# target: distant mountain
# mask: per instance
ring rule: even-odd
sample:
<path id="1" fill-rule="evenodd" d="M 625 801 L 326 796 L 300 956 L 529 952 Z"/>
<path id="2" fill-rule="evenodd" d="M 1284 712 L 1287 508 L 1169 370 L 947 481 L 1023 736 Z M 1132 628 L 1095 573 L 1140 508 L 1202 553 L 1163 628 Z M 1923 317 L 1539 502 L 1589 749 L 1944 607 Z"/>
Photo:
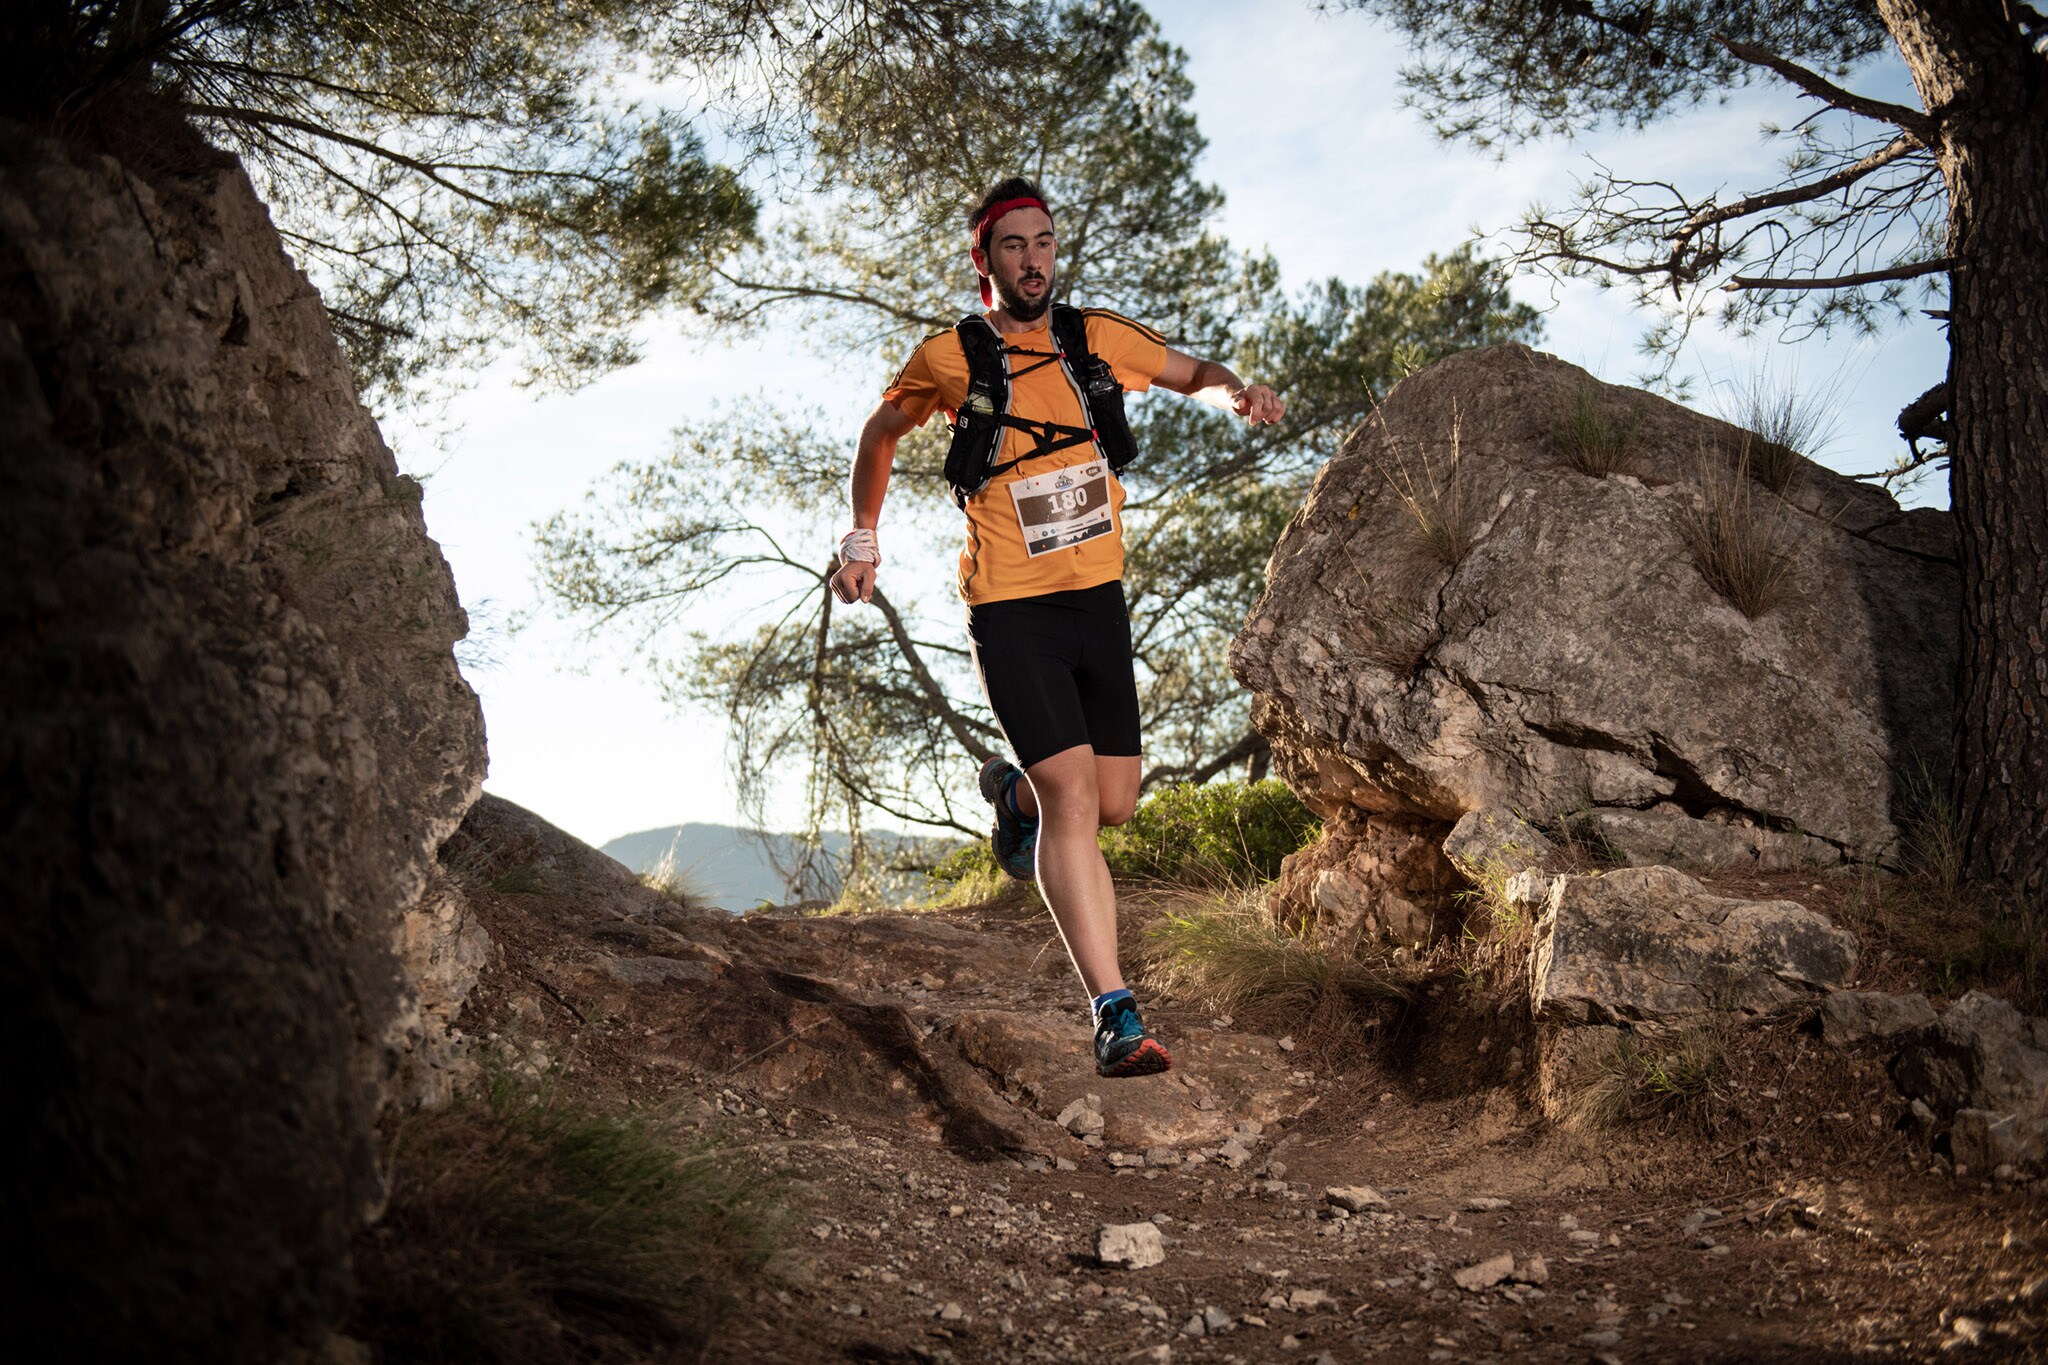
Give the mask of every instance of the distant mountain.
<path id="1" fill-rule="evenodd" d="M 787 834 L 767 834 L 725 825 L 693 823 L 625 834 L 602 845 L 602 851 L 640 874 L 668 866 L 709 905 L 736 912 L 754 908 L 765 901 L 780 904 L 794 899 L 775 863 L 794 864 L 798 840 Z M 835 862 L 843 857 L 849 842 L 845 834 L 827 833 L 824 838 L 825 851 Z M 869 838 L 886 849 L 896 843 L 917 844 L 925 841 L 888 831 L 872 832 Z M 836 880 L 821 893 L 827 899 L 836 897 L 840 888 Z"/>

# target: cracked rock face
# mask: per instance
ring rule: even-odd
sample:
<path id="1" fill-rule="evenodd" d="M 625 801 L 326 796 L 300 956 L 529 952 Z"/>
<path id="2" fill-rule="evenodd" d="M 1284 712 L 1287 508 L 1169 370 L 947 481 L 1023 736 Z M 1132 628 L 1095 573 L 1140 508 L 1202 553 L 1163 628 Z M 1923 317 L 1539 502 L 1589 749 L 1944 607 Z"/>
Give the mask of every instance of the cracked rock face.
<path id="1" fill-rule="evenodd" d="M 1498 806 L 1540 823 L 1612 812 L 1615 841 L 1632 861 L 1779 866 L 1893 856 L 1899 773 L 1924 762 L 1938 780 L 1947 748 L 1958 577 L 1947 513 L 1899 509 L 1887 495 L 1805 463 L 1782 496 L 1751 484 L 1753 504 L 1789 546 L 1789 590 L 1783 602 L 1751 620 L 1707 584 L 1690 549 L 1703 460 L 1733 460 L 1742 432 L 1639 391 L 1607 386 L 1556 359 L 1513 345 L 1462 353 L 1405 380 L 1324 470 L 1271 558 L 1268 587 L 1232 650 L 1233 671 L 1258 697 L 1256 714 L 1282 775 L 1326 818 L 1344 810 L 1452 823 L 1468 812 Z M 1581 392 L 1636 422 L 1635 472 L 1595 477 L 1571 469 L 1556 447 L 1562 411 Z M 1471 544 L 1462 555 L 1433 555 L 1420 527 L 1457 519 Z"/>
<path id="2" fill-rule="evenodd" d="M 483 721 L 450 648 L 467 627 L 448 568 L 424 529 L 418 484 L 402 476 L 356 394 L 316 293 L 290 263 L 239 166 L 173 128 L 150 176 L 0 124 L 0 507 L 8 591 L 0 600 L 0 754 L 11 788 L 1 848 L 14 885 L 0 945 L 13 1159 L 1 1203 L 35 1258 L 13 1287 L 66 1332 L 73 1358 L 275 1362 L 320 1339 L 347 1306 L 349 1236 L 384 1197 L 376 1119 L 408 1088 L 407 1059 L 453 1012 L 474 976 L 481 946 L 446 897 L 423 899 L 436 850 L 477 794 L 484 770 Z"/>

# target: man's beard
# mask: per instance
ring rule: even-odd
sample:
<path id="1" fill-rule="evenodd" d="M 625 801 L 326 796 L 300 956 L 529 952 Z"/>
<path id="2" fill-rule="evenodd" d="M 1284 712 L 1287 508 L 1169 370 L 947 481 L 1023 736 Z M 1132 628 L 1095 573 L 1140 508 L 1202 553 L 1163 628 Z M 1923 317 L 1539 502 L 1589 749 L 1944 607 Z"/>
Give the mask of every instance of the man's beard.
<path id="1" fill-rule="evenodd" d="M 992 281 L 997 301 L 1003 311 L 1015 320 L 1023 322 L 1035 321 L 1045 313 L 1049 306 L 1052 294 L 1053 278 L 1050 272 L 1041 277 L 1045 286 L 1035 299 L 1028 299 L 1014 293 L 998 279 Z"/>

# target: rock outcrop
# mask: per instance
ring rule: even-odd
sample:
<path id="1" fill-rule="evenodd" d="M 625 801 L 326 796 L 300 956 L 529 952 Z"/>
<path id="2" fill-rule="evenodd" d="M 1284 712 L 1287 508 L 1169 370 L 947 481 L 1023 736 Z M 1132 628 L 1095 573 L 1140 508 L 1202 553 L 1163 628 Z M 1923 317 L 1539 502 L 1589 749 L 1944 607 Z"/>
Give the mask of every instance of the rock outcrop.
<path id="1" fill-rule="evenodd" d="M 1958 576 L 1947 513 L 1899 509 L 1887 495 L 1802 461 L 1782 494 L 1746 484 L 1756 518 L 1776 530 L 1790 563 L 1785 598 L 1752 620 L 1709 585 L 1694 555 L 1704 470 L 1727 470 L 1747 438 L 1735 428 L 1643 393 L 1605 385 L 1553 358 L 1513 345 L 1458 354 L 1404 381 L 1322 472 L 1271 558 L 1268 587 L 1232 650 L 1234 672 L 1257 695 L 1256 724 L 1273 745 L 1277 769 L 1310 805 L 1337 824 L 1430 821 L 1441 835 L 1466 812 L 1500 807 L 1542 824 L 1573 817 L 1633 862 L 1770 866 L 1892 858 L 1896 848 L 1894 793 L 1902 770 L 1923 762 L 1938 771 L 1947 746 Z M 1632 472 L 1593 476 L 1570 466 L 1556 444 L 1569 405 L 1592 401 L 1633 434 Z M 1293 873 L 1305 893 L 1323 870 L 1370 882 L 1333 846 Z"/>
<path id="2" fill-rule="evenodd" d="M 0 601 L 0 761 L 10 786 L 3 852 L 14 885 L 1 953 L 10 1117 L 6 1204 L 15 1239 L 36 1249 L 13 1289 L 71 1337 L 66 1358 L 277 1362 L 318 1341 L 346 1305 L 348 1236 L 383 1197 L 375 1120 L 400 1089 L 405 1055 L 450 1003 L 423 1006 L 400 966 L 401 947 L 455 985 L 475 966 L 477 945 L 438 904 L 416 919 L 436 850 L 478 793 L 485 763 L 480 712 L 451 655 L 467 624 L 446 565 L 423 525 L 419 484 L 401 475 L 354 390 L 316 294 L 288 259 L 240 168 L 181 127 L 162 132 L 149 176 L 10 126 L 0 128 L 0 492 L 9 590 Z"/>

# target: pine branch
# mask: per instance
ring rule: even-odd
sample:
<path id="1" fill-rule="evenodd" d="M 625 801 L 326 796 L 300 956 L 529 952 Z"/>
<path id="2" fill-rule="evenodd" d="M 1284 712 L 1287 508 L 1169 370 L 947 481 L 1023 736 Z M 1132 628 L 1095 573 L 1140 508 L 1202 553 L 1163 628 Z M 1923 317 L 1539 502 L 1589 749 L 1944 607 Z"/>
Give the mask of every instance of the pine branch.
<path id="1" fill-rule="evenodd" d="M 1931 145 L 1936 124 L 1923 111 L 1859 95 L 1839 87 L 1812 70 L 1753 45 L 1722 37 L 1720 42 L 1733 55 L 1744 62 L 1771 70 L 1809 95 L 1833 107 L 1897 126 L 1922 146 Z"/>
<path id="2" fill-rule="evenodd" d="M 1731 292 L 1752 289 L 1797 290 L 1848 288 L 1867 284 L 1909 279 L 1949 270 L 1957 264 L 1953 257 L 1939 257 L 1931 260 L 1878 270 L 1821 278 L 1774 278 L 1735 276 L 1721 286 L 1722 291 Z"/>

